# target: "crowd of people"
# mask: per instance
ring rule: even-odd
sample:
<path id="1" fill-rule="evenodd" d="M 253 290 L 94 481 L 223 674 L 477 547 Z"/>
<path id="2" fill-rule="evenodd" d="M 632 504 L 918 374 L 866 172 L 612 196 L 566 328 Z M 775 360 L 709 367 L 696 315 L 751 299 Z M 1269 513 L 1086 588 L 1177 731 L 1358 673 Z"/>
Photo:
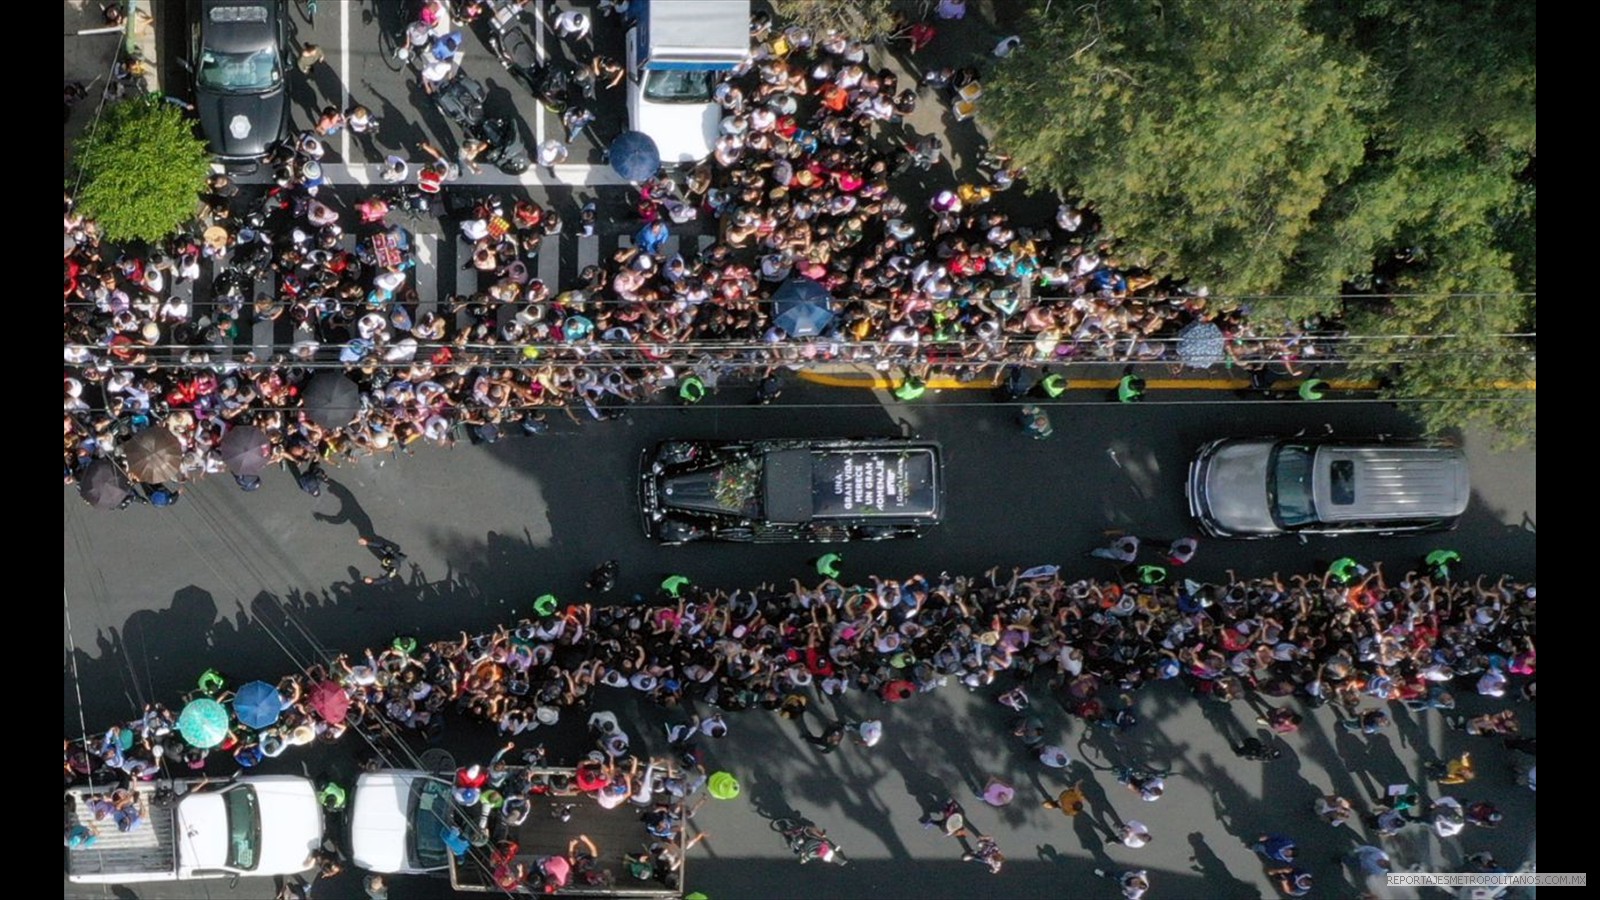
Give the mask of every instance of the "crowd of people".
<path id="1" fill-rule="evenodd" d="M 1509 581 L 1440 581 L 1414 571 L 1392 580 L 1378 563 L 1357 579 L 1302 575 L 1170 584 L 1062 579 L 1053 567 L 971 578 L 943 574 L 847 585 L 835 579 L 726 591 L 673 582 L 671 595 L 645 605 L 599 606 L 541 598 L 539 616 L 487 633 L 425 644 L 404 636 L 380 651 L 340 657 L 279 682 L 284 713 L 268 730 L 235 729 L 217 748 L 197 748 L 181 739 L 173 711 L 158 705 L 100 735 L 65 742 L 64 778 L 135 786 L 165 770 L 214 771 L 219 754 L 247 769 L 296 745 L 340 738 L 352 727 L 372 734 L 437 731 L 452 712 L 492 724 L 514 741 L 575 714 L 585 716 L 597 751 L 579 763 L 576 789 L 608 807 L 632 800 L 659 813 L 658 800 L 684 801 L 707 785 L 695 743 L 729 733 L 724 714 L 759 708 L 802 720 L 811 697 L 861 696 L 898 704 L 951 683 L 989 693 L 1018 714 L 1012 732 L 1044 765 L 1063 769 L 1071 760 L 1030 710 L 1029 692 L 1051 695 L 1086 725 L 1124 731 L 1138 726 L 1129 694 L 1148 683 L 1181 678 L 1201 701 L 1249 701 L 1273 733 L 1291 732 L 1304 720 L 1292 707 L 1333 704 L 1356 732 L 1373 733 L 1390 725 L 1384 707 L 1451 711 L 1456 691 L 1535 698 L 1536 586 Z M 1438 799 L 1420 816 L 1417 796 L 1388 798 L 1368 814 L 1380 836 L 1419 820 L 1449 831 L 1456 824 L 1499 825 L 1500 813 L 1488 804 Z M 667 754 L 641 759 L 631 736 L 607 706 L 608 691 L 629 691 L 667 711 Z M 1535 749 L 1508 709 L 1451 724 L 1529 753 Z M 819 736 L 800 723 L 808 741 L 828 753 L 849 733 L 867 748 L 883 737 L 881 720 L 830 723 Z M 1117 772 L 1118 779 L 1144 802 L 1161 800 L 1165 774 L 1133 763 Z M 1466 785 L 1475 775 L 1468 752 L 1433 773 L 1440 785 Z M 1316 816 L 1337 827 L 1353 815 L 1351 800 L 1331 795 L 1319 801 Z M 1004 858 L 993 836 L 983 837 L 966 855 L 999 872 Z M 1046 805 L 1072 817 L 1084 809 L 1077 786 Z M 226 691 L 222 677 L 211 671 L 198 690 L 213 695 Z M 332 691 L 346 699 L 336 717 L 316 695 Z M 502 784 L 497 795 L 514 813 L 524 801 Z M 1270 762 L 1258 739 L 1239 755 Z M 995 786 L 995 806 L 1011 801 L 1015 791 Z M 1310 883 L 1290 865 L 1284 884 Z M 1141 825 L 1128 840 L 1149 841 Z"/>
<path id="2" fill-rule="evenodd" d="M 993 199 L 1025 178 L 1002 153 L 985 156 L 985 175 L 958 182 L 935 135 L 916 135 L 903 120 L 919 103 L 948 102 L 977 71 L 933 71 L 928 85 L 902 84 L 863 42 L 795 27 L 777 31 L 764 19 L 753 24 L 752 56 L 715 90 L 724 115 L 713 158 L 688 170 L 663 173 L 638 186 L 636 241 L 567 285 L 537 279 L 537 255 L 563 233 L 594 233 L 595 206 L 566 210 L 525 197 L 490 196 L 458 218 L 464 253 L 480 276 L 480 291 L 441 299 L 418 296 L 413 232 L 394 218 L 420 192 L 437 193 L 477 170 L 485 141 L 468 137 L 455 153 L 424 142 L 425 166 L 390 156 L 380 181 L 416 183 L 410 193 L 383 185 L 355 198 L 335 193 L 322 168 L 330 136 L 347 127 L 365 134 L 376 126 L 366 109 L 333 110 L 277 148 L 266 162 L 277 178 L 263 194 L 216 176 L 207 189 L 202 227 L 148 248 L 111 246 L 66 195 L 64 219 L 64 475 L 69 484 L 96 458 L 119 459 L 119 447 L 137 430 L 164 426 L 185 449 L 179 480 L 227 469 L 216 448 L 228 430 L 244 423 L 264 429 L 281 459 L 304 463 L 471 437 L 492 440 L 507 428 L 542 430 L 545 407 L 585 407 L 598 419 L 612 406 L 672 391 L 694 403 L 725 374 L 758 380 L 778 369 L 837 359 L 902 367 L 922 378 L 934 364 L 971 378 L 1007 363 L 1171 361 L 1177 328 L 1196 319 L 1214 320 L 1232 333 L 1237 359 L 1315 356 L 1309 337 L 1257 339 L 1239 313 L 1208 306 L 1204 290 L 1187 291 L 1121 266 L 1093 211 L 1063 204 L 1053 222 L 1018 222 Z M 413 29 L 418 77 L 452 78 L 465 55 L 462 27 L 445 2 L 427 0 Z M 818 282 L 834 296 L 831 319 L 815 336 L 788 335 L 774 314 L 772 293 L 790 277 Z M 312 378 L 351 378 L 360 390 L 360 407 L 332 417 L 307 411 L 300 396 Z M 248 335 L 258 326 L 288 320 L 296 339 L 259 356 Z M 706 251 L 667 253 L 662 243 L 673 229 L 716 233 Z M 604 102 L 622 103 L 617 78 L 589 82 Z M 203 266 L 219 270 L 206 298 L 193 296 Z M 621 69 L 598 55 L 584 70 L 612 75 Z"/>

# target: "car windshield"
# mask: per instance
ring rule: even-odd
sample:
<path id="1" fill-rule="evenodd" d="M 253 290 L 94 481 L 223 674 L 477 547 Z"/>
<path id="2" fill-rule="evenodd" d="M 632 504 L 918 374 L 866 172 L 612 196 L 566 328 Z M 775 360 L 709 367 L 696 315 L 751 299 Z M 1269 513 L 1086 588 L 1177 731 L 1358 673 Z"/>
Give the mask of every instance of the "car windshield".
<path id="1" fill-rule="evenodd" d="M 1312 492 L 1312 475 L 1313 451 L 1309 446 L 1287 444 L 1274 449 L 1268 479 L 1269 502 L 1274 516 L 1283 528 L 1293 528 L 1313 522 L 1316 516 Z"/>
<path id="2" fill-rule="evenodd" d="M 227 792 L 225 796 L 228 825 L 228 852 L 226 864 L 229 868 L 240 870 L 252 870 L 259 864 L 260 822 L 257 807 L 258 802 L 254 789 L 246 785 Z"/>
<path id="3" fill-rule="evenodd" d="M 416 867 L 423 869 L 443 868 L 448 862 L 448 852 L 440 836 L 444 826 L 448 824 L 451 798 L 448 785 L 432 778 L 420 778 L 413 782 L 411 790 L 411 814 L 409 818 L 409 838 L 411 853 Z"/>
<path id="4" fill-rule="evenodd" d="M 709 103 L 712 95 L 712 73 L 708 71 L 680 70 L 654 70 L 649 72 L 645 80 L 642 96 L 649 101 L 665 103 Z"/>
<path id="5" fill-rule="evenodd" d="M 275 86 L 282 80 L 276 53 L 270 48 L 251 52 L 229 53 L 211 50 L 202 50 L 196 78 L 200 86 L 223 91 L 238 92 L 262 91 Z"/>

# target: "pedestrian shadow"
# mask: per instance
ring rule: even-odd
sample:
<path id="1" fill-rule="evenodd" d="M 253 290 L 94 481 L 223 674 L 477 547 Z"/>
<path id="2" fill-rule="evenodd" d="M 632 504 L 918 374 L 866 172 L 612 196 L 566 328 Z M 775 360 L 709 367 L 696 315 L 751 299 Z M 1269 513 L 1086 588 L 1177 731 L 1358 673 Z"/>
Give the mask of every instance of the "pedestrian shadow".
<path id="1" fill-rule="evenodd" d="M 1258 898 L 1262 895 L 1257 887 L 1231 873 L 1226 864 L 1208 844 L 1202 832 L 1194 831 L 1187 836 L 1192 850 L 1190 870 L 1200 873 L 1206 889 L 1205 896 L 1222 900 L 1233 898 Z"/>
<path id="2" fill-rule="evenodd" d="M 378 537 L 372 520 L 352 491 L 339 481 L 330 478 L 325 485 L 326 490 L 340 500 L 341 505 L 336 513 L 330 515 L 319 512 L 313 512 L 313 519 L 332 525 L 351 524 L 355 526 L 359 537 L 372 541 Z"/>
<path id="3" fill-rule="evenodd" d="M 948 761 L 952 763 L 971 794 L 976 795 L 982 792 L 984 780 L 980 775 L 980 768 L 964 742 L 947 744 L 944 747 Z M 961 728 L 952 718 L 941 716 L 930 720 L 933 732 L 953 735 L 961 733 Z"/>

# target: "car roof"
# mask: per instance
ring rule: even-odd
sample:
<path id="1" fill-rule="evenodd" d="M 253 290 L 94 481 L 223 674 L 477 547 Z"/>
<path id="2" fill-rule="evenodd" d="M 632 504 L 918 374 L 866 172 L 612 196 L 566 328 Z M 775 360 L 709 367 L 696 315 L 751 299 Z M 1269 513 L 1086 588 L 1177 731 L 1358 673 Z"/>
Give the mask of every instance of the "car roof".
<path id="1" fill-rule="evenodd" d="M 812 492 L 812 451 L 804 449 L 792 449 L 766 453 L 764 458 L 763 487 L 764 491 L 763 514 L 768 521 L 784 523 L 808 522 L 814 514 Z"/>
<path id="2" fill-rule="evenodd" d="M 1450 518 L 1463 514 L 1471 494 L 1465 456 L 1459 449 L 1423 446 L 1385 445 L 1366 447 L 1333 444 L 1320 446 L 1316 452 L 1313 476 L 1313 497 L 1319 519 L 1330 523 L 1375 520 Z M 1340 466 L 1347 484 L 1336 484 L 1335 466 Z"/>

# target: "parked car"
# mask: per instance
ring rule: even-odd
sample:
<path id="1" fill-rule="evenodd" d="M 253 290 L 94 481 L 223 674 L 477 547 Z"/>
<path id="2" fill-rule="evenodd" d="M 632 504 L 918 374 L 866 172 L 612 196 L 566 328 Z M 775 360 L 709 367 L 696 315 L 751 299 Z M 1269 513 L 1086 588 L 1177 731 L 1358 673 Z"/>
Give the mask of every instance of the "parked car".
<path id="1" fill-rule="evenodd" d="M 288 101 L 286 89 L 286 19 L 283 0 L 200 0 L 191 3 L 191 56 L 189 62 L 194 81 L 195 101 L 203 133 L 212 152 L 226 163 L 250 163 L 266 155 L 269 147 L 286 136 L 288 125 Z"/>
<path id="2" fill-rule="evenodd" d="M 1256 538 L 1290 534 L 1404 533 L 1452 529 L 1469 502 L 1470 484 L 1465 456 L 1459 449 L 1435 444 L 1365 440 L 1258 437 L 1217 439 L 1201 447 L 1189 469 L 1187 491 L 1191 514 L 1206 533 L 1216 537 Z"/>
<path id="3" fill-rule="evenodd" d="M 640 478 L 640 504 L 646 535 L 666 545 L 705 541 L 772 542 L 825 542 L 914 537 L 941 519 L 944 489 L 941 452 L 936 443 L 895 439 L 793 439 L 746 441 L 667 440 L 642 454 Z"/>

